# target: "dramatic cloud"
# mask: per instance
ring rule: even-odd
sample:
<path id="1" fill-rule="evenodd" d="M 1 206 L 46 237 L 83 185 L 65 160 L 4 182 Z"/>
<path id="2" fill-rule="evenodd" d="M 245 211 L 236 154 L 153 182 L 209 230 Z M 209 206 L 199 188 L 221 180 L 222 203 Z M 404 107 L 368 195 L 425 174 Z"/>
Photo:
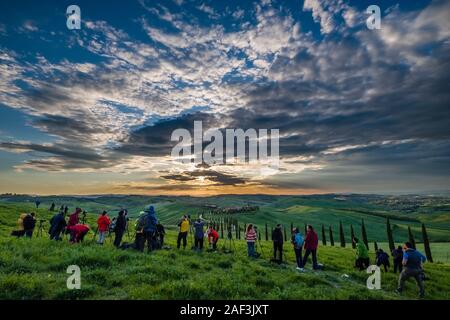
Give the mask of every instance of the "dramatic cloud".
<path id="1" fill-rule="evenodd" d="M 448 110 L 450 103 L 450 3 L 446 1 L 425 1 L 419 6 L 398 5 L 391 1 L 382 8 L 382 30 L 368 30 L 365 24 L 365 8 L 339 0 L 307 0 L 295 5 L 266 1 L 244 4 L 236 7 L 226 4 L 178 1 L 171 4 L 142 0 L 130 6 L 130 17 L 119 22 L 105 13 L 100 21 L 87 14 L 80 31 L 52 30 L 42 21 L 33 17 L 25 17 L 14 26 L 0 24 L 0 33 L 5 39 L 0 48 L 0 104 L 26 116 L 22 126 L 38 130 L 44 136 L 15 139 L 2 127 L 1 150 L 23 156 L 13 168 L 20 171 L 79 172 L 118 174 L 143 174 L 156 180 L 114 184 L 120 190 L 176 192 L 178 184 L 187 190 L 197 190 L 205 186 L 236 188 L 270 188 L 293 192 L 348 191 L 420 190 L 434 187 L 448 188 L 450 168 Z M 175 142 L 170 141 L 172 131 L 181 127 L 192 131 L 194 120 L 202 120 L 204 128 L 276 128 L 280 130 L 280 171 L 266 172 L 259 166 L 226 165 L 202 168 L 174 163 L 169 155 Z M 14 37 L 36 41 L 22 48 Z"/>

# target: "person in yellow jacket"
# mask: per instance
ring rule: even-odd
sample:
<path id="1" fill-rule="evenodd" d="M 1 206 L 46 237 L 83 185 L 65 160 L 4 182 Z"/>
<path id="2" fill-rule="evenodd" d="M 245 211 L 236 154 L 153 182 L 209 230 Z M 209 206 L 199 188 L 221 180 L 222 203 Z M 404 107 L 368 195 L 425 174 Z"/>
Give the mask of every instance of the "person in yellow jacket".
<path id="1" fill-rule="evenodd" d="M 183 249 L 185 249 L 187 245 L 187 237 L 190 227 L 190 223 L 189 219 L 187 215 L 184 215 L 180 222 L 178 224 L 179 228 L 180 228 L 177 241 L 177 248 L 179 249 L 181 245 L 181 241 L 183 241 Z"/>
<path id="2" fill-rule="evenodd" d="M 15 233 L 16 236 L 19 237 L 23 236 L 25 233 L 23 222 L 24 218 L 29 214 L 25 213 L 22 213 L 17 221 L 18 229 Z"/>

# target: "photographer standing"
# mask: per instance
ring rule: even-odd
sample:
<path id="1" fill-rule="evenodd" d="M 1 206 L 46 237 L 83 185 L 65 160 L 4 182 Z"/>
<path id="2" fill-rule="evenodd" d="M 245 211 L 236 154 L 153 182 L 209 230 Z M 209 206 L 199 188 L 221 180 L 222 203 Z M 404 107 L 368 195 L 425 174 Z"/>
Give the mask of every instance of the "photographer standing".
<path id="1" fill-rule="evenodd" d="M 118 215 L 114 229 L 115 237 L 114 244 L 117 248 L 120 246 L 122 239 L 124 233 L 126 228 L 126 223 L 125 212 L 124 210 L 120 210 Z"/>
<path id="2" fill-rule="evenodd" d="M 282 225 L 278 223 L 272 233 L 273 248 L 274 256 L 274 261 L 279 262 L 277 263 L 282 263 L 283 251 L 283 244 L 284 242 L 282 230 Z M 277 251 L 279 254 L 279 259 L 277 259 Z"/>
<path id="3" fill-rule="evenodd" d="M 302 250 L 304 242 L 304 239 L 300 232 L 298 228 L 297 227 L 292 229 L 292 236 L 291 243 L 293 244 L 296 261 L 297 265 L 296 269 L 303 272 L 304 270 L 303 265 Z"/>
<path id="4" fill-rule="evenodd" d="M 194 238 L 194 243 L 195 249 L 200 250 L 204 249 L 203 248 L 204 238 L 204 222 L 200 217 L 195 221 L 194 226 L 194 231 L 195 229 Z"/>
<path id="5" fill-rule="evenodd" d="M 177 249 L 180 249 L 181 243 L 182 240 L 183 242 L 183 249 L 185 249 L 187 245 L 187 237 L 189 230 L 190 226 L 190 222 L 187 215 L 184 215 L 180 222 L 178 224 L 179 228 L 179 232 L 177 240 Z"/>
<path id="6" fill-rule="evenodd" d="M 101 215 L 99 217 L 97 221 L 99 235 L 99 239 L 97 243 L 103 245 L 104 241 L 105 241 L 106 233 L 108 232 L 111 222 L 108 216 L 106 211 L 103 211 Z"/>
<path id="7" fill-rule="evenodd" d="M 246 231 L 245 236 L 245 240 L 247 241 L 248 251 L 248 257 L 256 257 L 255 250 L 255 243 L 257 240 L 257 234 L 256 230 L 253 226 L 252 224 L 249 224 Z"/>
<path id="8" fill-rule="evenodd" d="M 308 260 L 308 258 L 310 254 L 312 255 L 313 269 L 314 270 L 318 270 L 319 266 L 317 262 L 317 258 L 318 238 L 317 233 L 316 233 L 311 225 L 307 225 L 307 233 L 305 237 L 304 242 L 305 254 L 303 260 L 303 267 L 305 266 Z"/>

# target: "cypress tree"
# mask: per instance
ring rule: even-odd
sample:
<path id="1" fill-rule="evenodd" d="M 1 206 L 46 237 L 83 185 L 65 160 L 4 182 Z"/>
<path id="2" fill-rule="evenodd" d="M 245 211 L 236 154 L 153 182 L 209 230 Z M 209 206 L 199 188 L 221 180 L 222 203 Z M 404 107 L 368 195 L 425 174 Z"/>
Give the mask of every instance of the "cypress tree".
<path id="1" fill-rule="evenodd" d="M 350 228 L 351 234 L 351 238 L 352 248 L 354 249 L 356 248 L 356 244 L 353 242 L 353 238 L 355 237 L 353 226 L 351 224 Z"/>
<path id="2" fill-rule="evenodd" d="M 287 240 L 287 236 L 286 227 L 284 227 L 284 239 L 285 243 Z"/>
<path id="3" fill-rule="evenodd" d="M 239 225 L 240 224 L 236 223 L 236 231 L 235 229 L 236 233 L 235 231 L 236 235 L 235 233 L 235 238 L 238 239 L 239 234 L 238 236 L 239 232 Z"/>
<path id="4" fill-rule="evenodd" d="M 390 219 L 388 217 L 387 219 L 386 226 L 387 230 L 387 234 L 389 245 L 390 251 L 392 252 L 395 248 L 395 244 L 393 238 L 392 231 L 390 223 Z"/>
<path id="5" fill-rule="evenodd" d="M 378 251 L 378 245 L 376 241 L 374 241 L 374 246 L 375 252 Z"/>
<path id="6" fill-rule="evenodd" d="M 266 222 L 265 225 L 265 240 L 268 241 L 268 226 Z"/>
<path id="7" fill-rule="evenodd" d="M 339 229 L 340 233 L 340 243 L 341 247 L 345 247 L 346 245 L 344 232 L 342 223 L 340 220 L 340 225 Z"/>
<path id="8" fill-rule="evenodd" d="M 223 224 L 222 222 L 220 226 L 221 232 L 221 237 L 223 240 L 224 236 L 224 231 Z"/>
<path id="9" fill-rule="evenodd" d="M 409 241 L 413 246 L 414 249 L 416 249 L 416 245 L 415 241 L 414 236 L 413 234 L 410 226 L 408 226 L 408 231 Z"/>
<path id="10" fill-rule="evenodd" d="M 433 262 L 430 245 L 429 240 L 426 229 L 425 225 L 422 222 L 422 234 L 424 245 L 425 253 L 428 261 L 432 263 Z"/>
<path id="11" fill-rule="evenodd" d="M 364 221 L 362 218 L 362 222 L 361 229 L 362 239 L 369 251 L 369 249 L 367 235 L 365 226 Z"/>
<path id="12" fill-rule="evenodd" d="M 327 243 L 326 240 L 325 228 L 323 224 L 322 225 L 322 242 L 325 247 Z"/>
<path id="13" fill-rule="evenodd" d="M 334 241 L 332 228 L 333 227 L 329 226 L 329 232 L 330 242 L 331 246 L 334 246 Z"/>

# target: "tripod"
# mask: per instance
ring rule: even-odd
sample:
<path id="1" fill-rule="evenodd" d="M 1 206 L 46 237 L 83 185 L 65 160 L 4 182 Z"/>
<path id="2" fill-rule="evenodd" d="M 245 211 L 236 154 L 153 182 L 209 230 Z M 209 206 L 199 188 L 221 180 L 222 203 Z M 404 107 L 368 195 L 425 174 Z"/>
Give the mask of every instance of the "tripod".
<path id="1" fill-rule="evenodd" d="M 285 265 L 286 264 L 288 263 L 286 254 L 284 249 L 284 245 L 283 247 L 283 251 L 282 249 L 284 261 Z"/>
<path id="2" fill-rule="evenodd" d="M 97 227 L 94 233 L 93 237 L 92 242 L 95 242 L 98 231 L 98 227 Z"/>
<path id="3" fill-rule="evenodd" d="M 194 249 L 195 247 L 193 240 L 193 229 L 194 229 L 192 225 L 190 223 L 189 238 L 189 247 L 190 245 L 191 249 Z"/>
<path id="4" fill-rule="evenodd" d="M 39 223 L 37 235 L 37 237 L 42 237 L 43 227 L 44 227 L 43 225 L 46 220 L 40 220 Z"/>
<path id="5" fill-rule="evenodd" d="M 260 253 L 262 258 L 264 259 L 264 252 L 259 239 L 258 238 L 255 244 L 255 249 L 256 249 L 255 251 L 258 256 L 259 251 L 258 253 L 258 248 L 259 246 Z"/>
<path id="6" fill-rule="evenodd" d="M 82 216 L 82 223 L 83 225 L 86 224 L 86 220 L 87 212 L 85 211 L 83 211 Z"/>
<path id="7" fill-rule="evenodd" d="M 227 238 L 225 241 L 224 248 L 224 252 L 227 253 L 232 253 L 237 250 L 236 249 L 235 243 L 233 237 L 232 239 L 232 234 L 231 230 L 228 230 Z M 227 245 L 228 243 L 228 247 L 227 249 Z M 233 247 L 234 251 L 232 249 Z"/>
<path id="8" fill-rule="evenodd" d="M 129 226 L 127 222 L 126 231 L 128 237 L 128 241 L 132 240 L 132 239 L 129 232 Z"/>

